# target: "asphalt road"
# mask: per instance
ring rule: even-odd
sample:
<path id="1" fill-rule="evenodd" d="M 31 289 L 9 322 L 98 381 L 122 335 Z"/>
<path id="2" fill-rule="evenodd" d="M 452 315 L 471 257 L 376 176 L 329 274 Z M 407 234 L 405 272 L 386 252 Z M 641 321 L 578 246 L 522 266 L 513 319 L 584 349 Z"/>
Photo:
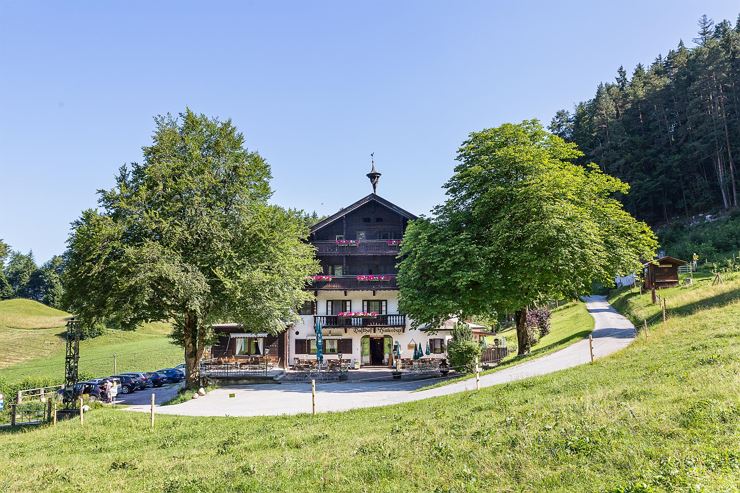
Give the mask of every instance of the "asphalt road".
<path id="1" fill-rule="evenodd" d="M 196 416 L 249 416 L 295 414 L 311 412 L 311 386 L 303 382 L 226 387 L 217 389 L 203 397 L 176 405 L 159 408 L 157 413 Z M 358 408 L 382 406 L 419 400 L 475 389 L 475 378 L 440 387 L 413 393 L 418 388 L 428 385 L 429 381 L 404 381 L 321 383 L 317 384 L 317 412 L 341 411 Z M 486 387 L 551 373 L 590 362 L 589 341 L 585 339 L 554 353 L 480 377 L 480 386 Z M 588 310 L 595 320 L 595 326 L 592 334 L 595 357 L 602 358 L 622 349 L 634 340 L 636 332 L 634 326 L 607 303 L 603 297 L 593 296 L 585 299 Z M 139 392 L 146 395 L 144 405 L 133 405 L 128 409 L 147 412 L 150 392 Z M 134 393 L 132 399 L 138 399 Z"/>

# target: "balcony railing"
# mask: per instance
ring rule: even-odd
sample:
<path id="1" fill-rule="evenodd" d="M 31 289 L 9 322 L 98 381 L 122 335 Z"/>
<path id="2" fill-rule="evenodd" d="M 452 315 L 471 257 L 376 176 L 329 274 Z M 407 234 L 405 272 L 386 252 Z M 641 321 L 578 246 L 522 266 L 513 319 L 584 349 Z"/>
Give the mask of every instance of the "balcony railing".
<path id="1" fill-rule="evenodd" d="M 330 276 L 326 275 L 320 280 L 315 279 L 311 281 L 311 289 L 318 290 L 394 290 L 398 289 L 395 275 L 370 276 L 369 274 L 364 278 L 381 277 L 385 280 L 379 280 L 357 279 L 364 277 L 356 275 Z"/>
<path id="2" fill-rule="evenodd" d="M 400 314 L 380 314 L 372 317 L 350 317 L 335 315 L 318 315 L 314 316 L 314 323 L 319 322 L 321 326 L 326 328 L 333 327 L 347 328 L 358 327 L 406 327 L 406 315 Z"/>
<path id="3" fill-rule="evenodd" d="M 317 248 L 317 255 L 390 255 L 397 256 L 399 252 L 399 240 L 352 240 L 352 242 L 346 242 L 342 244 L 335 241 L 315 241 L 311 243 Z"/>

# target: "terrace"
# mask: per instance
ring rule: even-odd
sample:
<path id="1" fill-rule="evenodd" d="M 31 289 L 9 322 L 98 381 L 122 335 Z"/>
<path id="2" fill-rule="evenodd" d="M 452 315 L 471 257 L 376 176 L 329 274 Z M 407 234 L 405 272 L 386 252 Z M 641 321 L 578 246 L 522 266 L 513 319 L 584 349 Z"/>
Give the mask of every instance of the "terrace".
<path id="1" fill-rule="evenodd" d="M 311 289 L 320 290 L 394 290 L 398 289 L 395 275 L 390 275 L 323 275 L 313 276 L 312 281 Z"/>
<path id="2" fill-rule="evenodd" d="M 388 255 L 397 256 L 399 252 L 400 240 L 337 240 L 335 241 L 313 241 L 312 244 L 316 247 L 317 255 Z"/>

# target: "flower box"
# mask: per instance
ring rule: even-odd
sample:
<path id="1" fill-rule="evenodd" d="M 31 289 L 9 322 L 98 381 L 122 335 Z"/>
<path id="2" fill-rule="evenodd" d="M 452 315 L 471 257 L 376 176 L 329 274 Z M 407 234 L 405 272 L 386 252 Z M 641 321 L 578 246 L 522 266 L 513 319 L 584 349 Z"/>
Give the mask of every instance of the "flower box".
<path id="1" fill-rule="evenodd" d="M 377 317 L 379 313 L 375 312 L 340 312 L 337 316 L 344 317 L 351 317 L 355 318 L 366 317 Z"/>
<path id="2" fill-rule="evenodd" d="M 339 246 L 348 246 L 355 247 L 359 245 L 359 241 L 357 240 L 336 240 L 336 244 Z"/>
<path id="3" fill-rule="evenodd" d="M 355 277 L 359 281 L 390 281 L 393 277 L 389 275 L 359 275 Z"/>
<path id="4" fill-rule="evenodd" d="M 312 280 L 317 281 L 332 281 L 332 276 L 328 275 L 313 275 L 315 276 L 311 276 Z"/>
<path id="5" fill-rule="evenodd" d="M 401 240 L 387 240 L 387 245 L 390 246 L 400 246 Z"/>

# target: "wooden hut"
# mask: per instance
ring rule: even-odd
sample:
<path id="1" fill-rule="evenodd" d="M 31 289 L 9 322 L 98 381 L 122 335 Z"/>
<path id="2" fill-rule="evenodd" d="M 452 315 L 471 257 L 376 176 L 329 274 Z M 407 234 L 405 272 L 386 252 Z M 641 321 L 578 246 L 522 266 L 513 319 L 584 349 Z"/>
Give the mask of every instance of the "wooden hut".
<path id="1" fill-rule="evenodd" d="M 665 256 L 646 263 L 643 266 L 644 289 L 648 290 L 672 287 L 679 285 L 678 267 L 687 264 L 686 261 L 678 259 L 669 256 Z"/>

